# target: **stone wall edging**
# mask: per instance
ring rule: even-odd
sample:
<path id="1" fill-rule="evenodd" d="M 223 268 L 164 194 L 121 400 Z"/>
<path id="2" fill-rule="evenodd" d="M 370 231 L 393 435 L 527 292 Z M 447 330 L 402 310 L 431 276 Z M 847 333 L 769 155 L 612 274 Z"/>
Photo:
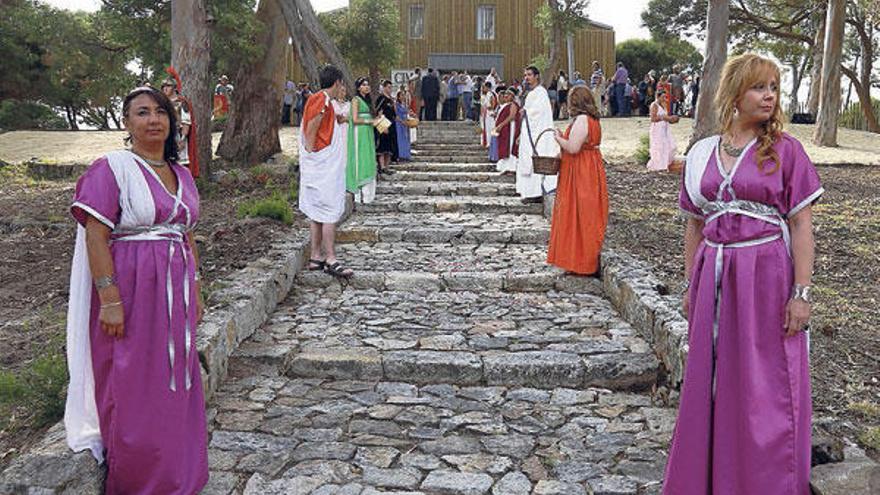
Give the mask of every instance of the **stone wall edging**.
<path id="1" fill-rule="evenodd" d="M 607 248 L 601 253 L 601 273 L 605 295 L 625 320 L 629 322 L 652 347 L 665 370 L 667 385 L 674 388 L 679 388 L 683 378 L 684 367 L 688 351 L 687 333 L 688 324 L 677 308 L 678 298 L 661 294 L 658 287 L 666 287 L 653 272 L 648 264 L 627 253 Z"/>
<path id="2" fill-rule="evenodd" d="M 208 312 L 199 327 L 196 344 L 200 362 L 206 402 L 210 400 L 226 376 L 229 358 L 239 345 L 258 329 L 290 291 L 303 263 L 309 244 L 307 232 L 296 230 L 275 238 L 269 252 L 221 282 L 224 287 L 213 294 L 222 304 Z M 0 475 L 0 495 L 99 495 L 103 493 L 104 468 L 95 462 L 89 451 L 74 453 L 67 447 L 63 420 L 51 427 L 35 445 L 12 462 Z M 347 195 L 346 213 L 340 223 L 348 219 L 353 210 L 352 197 Z"/>

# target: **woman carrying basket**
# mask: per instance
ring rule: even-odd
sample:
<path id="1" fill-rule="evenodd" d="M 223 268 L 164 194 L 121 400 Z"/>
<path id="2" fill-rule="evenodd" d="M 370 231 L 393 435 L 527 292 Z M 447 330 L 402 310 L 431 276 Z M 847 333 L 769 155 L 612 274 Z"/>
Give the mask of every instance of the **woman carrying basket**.
<path id="1" fill-rule="evenodd" d="M 568 109 L 573 120 L 564 134 L 556 130 L 555 138 L 562 150 L 555 204 L 553 212 L 547 262 L 577 275 L 591 275 L 599 271 L 599 257 L 607 227 L 609 205 L 605 171 L 599 146 L 601 142 L 601 127 L 599 121 L 599 113 L 590 90 L 584 86 L 577 86 L 570 91 L 568 97 Z"/>

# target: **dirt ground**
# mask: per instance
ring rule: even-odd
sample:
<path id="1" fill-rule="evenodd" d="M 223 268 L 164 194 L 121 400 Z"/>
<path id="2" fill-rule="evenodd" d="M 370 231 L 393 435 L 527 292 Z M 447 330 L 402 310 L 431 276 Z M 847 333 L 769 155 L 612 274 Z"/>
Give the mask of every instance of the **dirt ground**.
<path id="1" fill-rule="evenodd" d="M 877 284 L 880 274 L 880 135 L 841 130 L 841 149 L 818 149 L 809 144 L 811 126 L 788 126 L 817 163 L 863 164 L 818 166 L 827 193 L 815 210 L 817 253 L 815 283 L 817 294 L 814 313 L 811 355 L 815 422 L 835 434 L 857 439 L 877 450 L 880 439 L 871 440 L 866 434 L 871 427 L 880 432 L 880 313 L 877 309 Z M 0 371 L 19 372 L 40 356 L 62 352 L 64 344 L 64 319 L 74 226 L 67 212 L 74 185 L 72 181 L 33 181 L 12 167 L 0 170 L 0 249 L 5 255 L 0 258 Z M 640 135 L 647 134 L 647 119 L 604 119 L 602 149 L 609 161 L 608 180 L 611 196 L 611 218 L 607 242 L 651 262 L 670 288 L 676 289 L 680 284 L 683 221 L 677 216 L 678 175 L 651 173 L 631 162 Z M 239 179 L 203 185 L 202 191 L 202 217 L 198 230 L 203 260 L 202 271 L 208 295 L 223 276 L 265 253 L 274 235 L 291 227 L 272 220 L 237 218 L 237 206 L 244 201 L 288 189 L 287 177 L 274 178 L 266 185 L 244 173 Z M 15 163 L 34 158 L 57 163 L 87 163 L 109 150 L 121 148 L 122 132 L 15 132 L 0 134 L 0 159 Z M 18 410 L 9 418 L 0 418 L 0 468 L 41 432 L 29 427 L 27 410 Z M 282 129 L 282 146 L 286 155 L 295 155 L 296 141 L 293 128 Z M 691 122 L 683 121 L 673 128 L 680 143 L 685 143 Z"/>
<path id="2" fill-rule="evenodd" d="M 88 163 L 110 150 L 121 148 L 124 133 L 120 131 L 85 131 L 79 132 L 19 131 L 0 134 L 0 159 L 14 163 L 25 161 L 34 158 L 52 163 Z M 788 124 L 785 129 L 803 143 L 807 152 L 816 164 L 853 164 L 880 165 L 880 135 L 845 129 L 839 129 L 839 148 L 821 148 L 811 144 L 811 137 L 815 126 Z M 627 161 L 634 155 L 641 136 L 649 133 L 650 121 L 646 118 L 603 119 L 603 153 L 609 161 Z M 683 153 L 691 133 L 693 120 L 683 118 L 680 123 L 672 126 L 673 133 L 679 144 L 679 152 Z M 284 127 L 281 132 L 282 149 L 285 155 L 296 156 L 298 128 Z M 216 148 L 220 139 L 220 133 L 214 133 L 213 142 Z"/>

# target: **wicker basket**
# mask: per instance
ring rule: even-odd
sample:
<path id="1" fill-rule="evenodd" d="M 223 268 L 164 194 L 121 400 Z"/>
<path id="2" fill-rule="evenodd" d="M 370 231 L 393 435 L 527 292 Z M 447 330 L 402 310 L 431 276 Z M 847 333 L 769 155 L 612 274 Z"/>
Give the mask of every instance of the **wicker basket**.
<path id="1" fill-rule="evenodd" d="M 539 134 L 537 139 L 532 143 L 533 151 L 532 162 L 533 160 L 533 172 L 537 174 L 546 175 L 557 175 L 559 171 L 561 160 L 559 157 L 546 157 L 537 155 L 537 145 L 543 135 L 548 132 L 555 132 L 555 128 L 545 129 L 545 130 Z"/>
<path id="2" fill-rule="evenodd" d="M 413 128 L 418 127 L 420 123 L 419 119 L 412 117 L 410 117 L 403 121 L 405 126 L 409 128 Z"/>

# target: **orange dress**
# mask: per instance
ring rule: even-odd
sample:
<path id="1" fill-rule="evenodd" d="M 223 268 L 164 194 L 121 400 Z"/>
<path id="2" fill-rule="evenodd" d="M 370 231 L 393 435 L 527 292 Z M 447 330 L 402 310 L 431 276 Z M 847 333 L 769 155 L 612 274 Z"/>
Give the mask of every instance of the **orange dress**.
<path id="1" fill-rule="evenodd" d="M 609 204 L 605 170 L 599 146 L 601 142 L 601 127 L 598 120 L 587 116 L 588 138 L 577 155 L 562 152 L 555 203 L 553 213 L 547 262 L 570 272 L 585 275 L 597 273 L 599 267 L 599 257 L 607 226 Z M 565 131 L 565 138 L 569 137 L 573 124 Z"/>

